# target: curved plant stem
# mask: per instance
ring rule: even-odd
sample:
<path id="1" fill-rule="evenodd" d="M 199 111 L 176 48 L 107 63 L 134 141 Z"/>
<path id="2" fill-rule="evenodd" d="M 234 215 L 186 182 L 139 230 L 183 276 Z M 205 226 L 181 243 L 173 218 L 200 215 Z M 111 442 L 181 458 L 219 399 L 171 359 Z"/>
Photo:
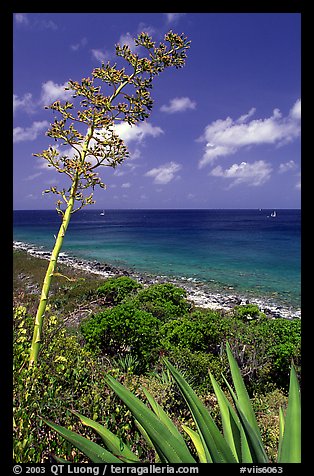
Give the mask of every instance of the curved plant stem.
<path id="1" fill-rule="evenodd" d="M 31 366 L 37 363 L 41 340 L 43 321 L 52 278 L 56 268 L 58 258 L 63 242 L 64 237 L 68 226 L 75 199 L 75 190 L 77 186 L 77 181 L 75 181 L 72 186 L 71 195 L 65 212 L 63 218 L 50 259 L 48 267 L 45 276 L 42 288 L 40 300 L 36 315 L 34 327 L 33 336 L 30 354 L 30 366 Z"/>
<path id="2" fill-rule="evenodd" d="M 35 319 L 30 355 L 29 365 L 30 367 L 37 364 L 40 347 L 42 339 L 42 330 L 44 318 L 51 282 L 56 269 L 58 257 L 62 246 L 65 234 L 69 224 L 75 201 L 80 176 L 78 171 L 73 178 L 69 199 L 67 201 L 67 205 L 52 252 L 47 270 L 45 276 L 42 288 L 40 300 Z M 89 143 L 93 133 L 93 129 L 89 127 L 84 143 L 81 154 L 81 162 L 84 162 Z"/>

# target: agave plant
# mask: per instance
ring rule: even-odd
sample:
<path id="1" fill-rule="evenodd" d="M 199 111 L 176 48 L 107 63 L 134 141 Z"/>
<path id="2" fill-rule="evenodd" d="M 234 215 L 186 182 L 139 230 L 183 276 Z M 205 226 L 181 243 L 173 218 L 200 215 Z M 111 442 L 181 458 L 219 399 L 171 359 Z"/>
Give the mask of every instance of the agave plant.
<path id="1" fill-rule="evenodd" d="M 148 392 L 143 390 L 151 409 L 132 393 L 111 376 L 106 377 L 107 384 L 121 399 L 132 413 L 139 429 L 146 440 L 156 453 L 156 462 L 167 463 L 270 463 L 266 453 L 253 409 L 238 366 L 227 343 L 226 349 L 232 377 L 233 387 L 224 379 L 233 401 L 232 405 L 212 375 L 210 377 L 219 406 L 222 420 L 223 432 L 220 431 L 204 405 L 177 369 L 165 359 L 165 364 L 184 397 L 196 425 L 196 431 L 182 424 L 182 427 L 194 444 L 197 456 L 197 461 L 189 449 L 182 435 L 167 414 Z M 47 424 L 82 452 L 94 463 L 141 463 L 137 455 L 119 438 L 102 425 L 84 416 L 74 412 L 83 423 L 96 431 L 102 439 L 104 448 L 84 437 L 51 422 L 46 421 Z M 277 463 L 297 463 L 301 461 L 301 439 L 300 390 L 294 366 L 292 364 L 290 375 L 289 397 L 286 415 L 280 409 L 280 431 Z"/>

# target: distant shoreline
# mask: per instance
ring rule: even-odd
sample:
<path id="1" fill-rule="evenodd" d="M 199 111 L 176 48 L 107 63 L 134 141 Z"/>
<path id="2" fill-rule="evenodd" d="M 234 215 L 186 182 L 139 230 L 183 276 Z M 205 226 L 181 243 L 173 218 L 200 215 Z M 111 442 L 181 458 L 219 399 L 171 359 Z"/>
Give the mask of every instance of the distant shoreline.
<path id="1" fill-rule="evenodd" d="M 267 211 L 271 212 L 272 210 L 283 211 L 301 211 L 301 207 L 293 207 L 295 208 L 287 207 L 288 208 L 278 207 L 275 206 L 270 208 L 268 207 L 263 207 L 259 208 L 255 207 L 247 208 L 207 208 L 209 207 L 203 208 L 106 208 L 105 211 L 152 211 L 205 211 L 220 211 L 218 210 L 227 211 L 235 211 L 239 210 L 247 211 L 245 210 L 252 211 L 256 210 L 263 211 Z M 56 208 L 28 209 L 17 208 L 12 211 L 15 212 L 23 212 L 27 211 L 32 212 L 45 211 L 56 212 Z M 101 212 L 104 208 L 94 208 L 90 211 Z"/>
<path id="2" fill-rule="evenodd" d="M 106 278 L 123 275 L 128 275 L 144 285 L 148 285 L 158 283 L 170 282 L 186 290 L 188 299 L 198 307 L 228 312 L 236 305 L 244 304 L 249 302 L 258 305 L 261 311 L 265 313 L 270 318 L 283 318 L 290 319 L 301 318 L 301 309 L 294 308 L 278 304 L 262 298 L 249 297 L 239 293 L 225 292 L 213 292 L 207 289 L 205 284 L 189 280 L 176 279 L 165 276 L 155 276 L 119 268 L 108 264 L 95 261 L 87 260 L 70 256 L 66 253 L 61 252 L 57 262 L 88 273 L 95 274 Z M 19 241 L 13 241 L 13 248 L 17 250 L 21 250 L 37 258 L 49 260 L 51 253 L 33 245 Z"/>

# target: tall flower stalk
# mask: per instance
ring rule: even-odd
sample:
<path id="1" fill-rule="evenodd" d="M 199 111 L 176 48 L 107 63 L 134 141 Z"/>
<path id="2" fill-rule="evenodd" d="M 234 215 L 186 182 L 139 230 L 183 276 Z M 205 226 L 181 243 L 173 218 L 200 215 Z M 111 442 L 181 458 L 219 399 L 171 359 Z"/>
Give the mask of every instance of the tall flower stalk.
<path id="1" fill-rule="evenodd" d="M 57 101 L 46 108 L 58 113 L 46 134 L 59 142 L 58 147 L 50 147 L 35 156 L 44 158 L 48 163 L 48 167 L 53 167 L 60 173 L 65 174 L 70 182 L 69 189 L 59 189 L 54 186 L 43 193 L 51 192 L 58 195 L 56 210 L 61 215 L 62 221 L 57 235 L 43 283 L 40 300 L 35 319 L 29 366 L 37 365 L 42 337 L 43 323 L 51 282 L 56 269 L 58 258 L 72 214 L 87 205 L 94 203 L 93 192 L 96 186 L 106 188 L 96 169 L 102 166 L 115 168 L 128 157 L 128 151 L 123 141 L 115 131 L 115 125 L 125 121 L 131 126 L 148 118 L 153 105 L 150 93 L 154 77 L 158 75 L 167 67 L 181 68 L 185 65 L 186 51 L 191 46 L 186 37 L 169 31 L 165 36 L 164 41 L 157 46 L 146 33 L 139 34 L 135 41 L 134 50 L 144 52 L 143 56 L 131 50 L 128 45 L 116 45 L 116 55 L 125 61 L 126 66 L 118 69 L 117 65 L 103 64 L 92 71 L 92 77 L 84 78 L 79 82 L 70 80 L 66 89 L 74 101 Z M 65 146 L 64 153 L 60 150 Z M 88 189 L 89 195 L 85 194 Z"/>

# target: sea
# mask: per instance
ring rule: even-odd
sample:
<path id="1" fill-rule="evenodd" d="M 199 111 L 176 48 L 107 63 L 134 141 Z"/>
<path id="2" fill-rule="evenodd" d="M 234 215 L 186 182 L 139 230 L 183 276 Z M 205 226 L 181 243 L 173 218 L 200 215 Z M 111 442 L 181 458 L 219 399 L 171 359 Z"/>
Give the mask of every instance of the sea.
<path id="1" fill-rule="evenodd" d="M 73 214 L 64 241 L 62 251 L 67 255 L 77 258 L 104 263 L 134 272 L 152 276 L 199 284 L 214 292 L 231 292 L 250 297 L 254 296 L 293 308 L 299 308 L 301 304 L 301 211 L 297 209 L 276 209 L 276 216 L 272 216 L 274 210 L 262 209 L 201 209 L 149 210 L 143 209 L 127 210 L 111 209 L 107 210 L 83 209 Z M 13 216 L 13 241 L 29 244 L 47 252 L 52 249 L 61 219 L 55 210 L 15 210 Z"/>

